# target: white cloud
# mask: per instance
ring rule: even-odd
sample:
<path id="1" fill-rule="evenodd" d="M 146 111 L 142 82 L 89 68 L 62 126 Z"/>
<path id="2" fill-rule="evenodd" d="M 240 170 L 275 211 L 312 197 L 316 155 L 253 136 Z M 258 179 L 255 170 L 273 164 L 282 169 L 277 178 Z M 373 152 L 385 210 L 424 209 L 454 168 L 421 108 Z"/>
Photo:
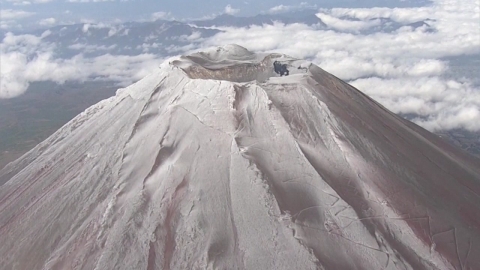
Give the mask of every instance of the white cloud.
<path id="1" fill-rule="evenodd" d="M 34 53 L 38 49 L 45 50 L 49 49 L 49 45 L 42 43 L 42 37 L 38 37 L 34 35 L 15 35 L 11 33 L 7 33 L 4 38 L 0 46 L 1 51 L 2 55 L 6 53 L 14 52 L 18 52 L 24 54 L 30 54 Z"/>
<path id="2" fill-rule="evenodd" d="M 269 13 L 279 13 L 289 11 L 292 7 L 293 6 L 279 5 L 274 7 L 273 7 L 269 9 Z"/>
<path id="3" fill-rule="evenodd" d="M 10 2 L 17 6 L 21 6 L 30 5 L 33 3 L 40 3 L 38 4 L 47 3 L 52 1 L 54 0 L 35 0 L 31 1 L 21 0 L 7 0 L 7 2 Z"/>
<path id="4" fill-rule="evenodd" d="M 166 12 L 160 11 L 161 12 L 156 12 L 151 15 L 153 21 L 158 20 L 173 20 L 174 18 L 170 12 Z"/>
<path id="5" fill-rule="evenodd" d="M 306 2 L 302 2 L 298 5 L 283 5 L 283 4 L 275 6 L 269 9 L 267 13 L 273 14 L 289 12 L 290 11 L 305 9 L 310 8 L 317 8 L 317 5 L 310 5 Z"/>
<path id="6" fill-rule="evenodd" d="M 197 42 L 202 40 L 201 35 L 202 35 L 201 32 L 197 31 L 195 31 L 190 35 L 183 35 L 178 37 L 178 40 L 181 41 L 193 42 Z"/>
<path id="7" fill-rule="evenodd" d="M 29 1 L 8 1 L 10 2 L 14 2 L 13 4 L 16 6 L 24 6 L 33 4 Z"/>
<path id="8" fill-rule="evenodd" d="M 39 21 L 39 25 L 46 26 L 50 26 L 56 23 L 56 19 L 54 18 L 45 18 L 47 19 L 43 19 Z"/>
<path id="9" fill-rule="evenodd" d="M 234 15 L 236 14 L 241 10 L 233 8 L 230 4 L 226 6 L 224 10 L 224 13 L 230 15 Z"/>
<path id="10" fill-rule="evenodd" d="M 78 50 L 80 50 L 87 53 L 91 52 L 104 51 L 109 51 L 114 49 L 118 46 L 116 44 L 109 46 L 102 45 L 100 46 L 94 45 L 90 45 L 77 43 L 69 46 L 68 47 L 69 49 Z"/>
<path id="11" fill-rule="evenodd" d="M 108 29 L 108 37 L 110 37 L 114 35 L 120 35 L 120 36 L 129 34 L 128 33 L 128 29 L 125 29 L 124 26 L 120 25 L 104 23 L 95 23 L 94 21 L 86 19 L 82 19 L 83 24 L 82 28 L 82 32 L 84 33 L 88 33 L 90 29 Z"/>
<path id="12" fill-rule="evenodd" d="M 90 29 L 108 29 L 108 34 L 107 32 L 108 37 L 115 36 L 113 35 L 123 36 L 128 34 L 129 30 L 129 29 L 124 28 L 124 26 L 120 24 L 95 23 L 94 21 L 86 19 L 82 19 L 83 24 L 82 28 L 82 32 L 84 33 L 88 33 Z"/>
<path id="13" fill-rule="evenodd" d="M 0 98 L 8 98 L 17 96 L 25 92 L 31 82 L 40 81 L 53 81 L 59 83 L 63 83 L 67 81 L 75 81 L 98 80 L 114 81 L 123 86 L 129 85 L 135 81 L 144 77 L 160 64 L 162 60 L 151 54 L 142 54 L 134 56 L 122 56 L 106 54 L 95 58 L 84 58 L 81 54 L 69 59 L 62 60 L 53 58 L 52 54 L 47 52 L 38 54 L 31 60 L 23 54 L 14 52 L 2 56 L 2 77 L 0 90 Z"/>
<path id="14" fill-rule="evenodd" d="M 9 98 L 17 96 L 25 92 L 31 82 L 40 81 L 53 81 L 59 83 L 63 83 L 68 81 L 105 80 L 118 82 L 120 85 L 125 86 L 145 76 L 158 66 L 163 60 L 152 54 L 142 54 L 134 56 L 116 55 L 107 54 L 92 58 L 85 58 L 81 53 L 69 59 L 61 59 L 55 58 L 53 52 L 55 45 L 44 42 L 42 39 L 50 34 L 46 32 L 39 37 L 31 35 L 14 35 L 8 32 L 0 45 L 1 53 L 0 72 L 1 70 L 0 98 Z M 97 47 L 93 48 L 88 46 L 74 45 L 74 48 L 86 51 L 91 50 L 109 50 L 113 47 Z"/>
<path id="15" fill-rule="evenodd" d="M 22 19 L 31 16 L 35 14 L 34 12 L 29 12 L 21 10 L 3 9 L 1 10 L 0 11 L 0 16 L 2 19 L 3 20 L 13 20 Z"/>
<path id="16" fill-rule="evenodd" d="M 31 16 L 35 15 L 35 13 L 22 10 L 3 9 L 1 10 L 0 11 L 0 28 L 3 29 L 10 29 L 14 28 L 21 29 L 22 27 L 22 20 Z"/>
<path id="17" fill-rule="evenodd" d="M 368 95 L 372 97 L 391 110 L 396 113 L 405 114 L 414 114 L 419 116 L 412 120 L 422 126 L 433 131 L 457 128 L 463 128 L 471 130 L 480 130 L 480 114 L 477 113 L 480 106 L 480 89 L 473 87 L 467 83 L 443 79 L 439 77 L 406 78 L 392 79 L 385 79 L 374 77 L 373 78 L 359 79 L 350 83 L 360 89 Z"/>
<path id="18" fill-rule="evenodd" d="M 359 19 L 364 21 L 377 18 L 389 18 L 397 22 L 407 23 L 411 23 L 423 20 L 430 18 L 432 9 L 431 7 L 403 8 L 383 8 L 377 7 L 375 8 L 360 8 L 354 9 L 340 8 L 336 8 L 329 10 L 321 10 L 324 12 L 331 13 L 332 16 L 339 17 L 347 17 Z M 440 12 L 440 9 L 437 9 L 436 12 Z M 444 3 L 443 4 L 448 3 L 442 0 Z M 439 7 L 438 5 L 435 7 Z"/>

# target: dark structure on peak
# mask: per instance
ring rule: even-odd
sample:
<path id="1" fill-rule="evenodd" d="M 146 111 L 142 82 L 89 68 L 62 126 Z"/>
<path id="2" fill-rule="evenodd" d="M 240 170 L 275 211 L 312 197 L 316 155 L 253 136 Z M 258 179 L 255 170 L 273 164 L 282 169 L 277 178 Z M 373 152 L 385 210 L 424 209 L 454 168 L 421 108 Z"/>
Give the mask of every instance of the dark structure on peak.
<path id="1" fill-rule="evenodd" d="M 289 70 L 287 68 L 287 64 L 283 64 L 278 61 L 275 61 L 273 65 L 274 65 L 274 69 L 275 73 L 280 74 L 280 76 L 284 76 L 282 75 L 288 76 L 289 74 Z"/>

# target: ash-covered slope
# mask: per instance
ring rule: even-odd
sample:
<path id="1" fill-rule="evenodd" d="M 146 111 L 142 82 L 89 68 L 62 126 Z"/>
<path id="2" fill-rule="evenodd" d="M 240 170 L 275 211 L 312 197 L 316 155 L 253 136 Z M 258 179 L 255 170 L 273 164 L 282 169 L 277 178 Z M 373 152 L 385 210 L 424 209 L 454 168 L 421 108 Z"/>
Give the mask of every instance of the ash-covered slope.
<path id="1" fill-rule="evenodd" d="M 118 92 L 116 96 L 91 107 L 23 157 L 0 171 L 0 260 L 0 269 L 370 269 L 480 269 L 480 161 L 472 159 L 425 130 L 396 116 L 360 92 L 314 65 L 277 54 L 259 55 L 232 45 L 166 62 L 152 74 L 139 82 Z M 274 73 L 272 64 L 276 59 L 289 64 L 290 76 L 280 77 Z"/>

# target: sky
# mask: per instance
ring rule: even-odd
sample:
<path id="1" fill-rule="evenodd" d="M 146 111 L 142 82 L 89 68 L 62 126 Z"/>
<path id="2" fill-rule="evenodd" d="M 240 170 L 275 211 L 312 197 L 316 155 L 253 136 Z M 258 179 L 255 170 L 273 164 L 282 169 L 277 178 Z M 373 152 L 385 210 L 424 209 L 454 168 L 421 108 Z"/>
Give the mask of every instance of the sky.
<path id="1" fill-rule="evenodd" d="M 317 15 L 328 25 L 329 29 L 322 29 L 302 24 L 283 25 L 279 23 L 272 25 L 254 26 L 246 28 L 220 27 L 221 32 L 211 37 L 203 37 L 197 33 L 187 38 L 192 42 L 189 46 L 175 48 L 181 55 L 212 47 L 235 43 L 257 52 L 279 52 L 311 61 L 327 71 L 348 82 L 373 98 L 392 111 L 404 115 L 411 115 L 410 119 L 431 131 L 458 129 L 480 131 L 480 86 L 461 74 L 452 77 L 447 75 L 454 70 L 446 58 L 465 57 L 464 65 L 468 65 L 468 59 L 480 59 L 480 0 L 435 0 L 425 5 L 408 5 L 403 2 L 390 1 L 391 6 L 386 7 L 358 6 L 359 1 L 343 7 L 327 8 L 317 3 L 286 3 L 265 1 L 265 8 L 257 9 L 263 12 L 281 12 L 308 7 L 316 9 Z M 154 36 L 144 40 L 145 51 L 137 55 L 116 55 L 107 48 L 101 48 L 101 55 L 92 57 L 86 56 L 86 49 L 96 49 L 78 43 L 78 54 L 69 58 L 60 58 L 54 54 L 56 45 L 44 40 L 50 34 L 46 31 L 39 35 L 28 35 L 16 33 L 7 33 L 0 44 L 2 78 L 0 92 L 0 98 L 8 98 L 23 94 L 34 81 L 52 81 L 63 84 L 68 81 L 105 80 L 119 81 L 119 86 L 125 86 L 147 75 L 167 58 L 153 53 L 147 49 L 157 44 Z M 198 13 L 184 14 L 185 18 L 199 18 L 216 14 L 228 13 L 237 15 L 248 14 L 254 4 L 232 4 L 222 1 L 216 1 L 211 8 Z M 181 12 L 188 12 L 166 1 L 161 9 L 150 9 L 143 19 L 174 17 L 179 19 Z M 379 17 L 403 24 L 421 21 L 430 25 L 416 28 L 406 26 L 392 32 L 366 32 L 382 23 Z M 65 6 L 74 4 L 52 0 L 46 3 L 32 3 L 28 5 L 15 5 L 9 1 L 9 8 L 30 12 L 31 6 L 44 6 L 57 4 Z M 107 15 L 96 17 L 91 13 L 91 21 L 115 34 L 125 33 L 111 24 L 102 22 Z M 95 7 L 108 3 L 76 3 L 74 5 Z M 17 19 L 10 16 L 11 24 L 17 24 L 29 16 Z M 109 4 L 121 6 L 132 3 L 114 2 Z M 480 61 L 470 67 L 479 71 Z M 55 25 L 61 21 L 52 17 Z M 82 34 L 89 35 L 88 27 Z M 2 20 L 3 25 L 10 23 Z M 48 19 L 48 14 L 42 20 Z"/>

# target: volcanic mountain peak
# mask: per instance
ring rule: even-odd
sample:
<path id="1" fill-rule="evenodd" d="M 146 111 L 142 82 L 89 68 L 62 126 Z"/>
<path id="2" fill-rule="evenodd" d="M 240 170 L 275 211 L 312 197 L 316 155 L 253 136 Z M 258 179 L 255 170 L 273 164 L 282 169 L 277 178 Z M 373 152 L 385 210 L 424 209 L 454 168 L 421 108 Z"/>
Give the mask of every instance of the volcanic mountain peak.
<path id="1" fill-rule="evenodd" d="M 168 60 L 150 75 L 133 85 L 118 91 L 116 96 L 92 106 L 24 156 L 0 170 L 0 243 L 0 269 L 336 269 L 480 269 L 480 163 L 423 129 L 393 114 L 357 90 L 308 62 L 279 54 L 256 54 L 234 44 L 212 50 Z M 287 69 L 289 76 L 281 76 L 276 72 Z"/>

